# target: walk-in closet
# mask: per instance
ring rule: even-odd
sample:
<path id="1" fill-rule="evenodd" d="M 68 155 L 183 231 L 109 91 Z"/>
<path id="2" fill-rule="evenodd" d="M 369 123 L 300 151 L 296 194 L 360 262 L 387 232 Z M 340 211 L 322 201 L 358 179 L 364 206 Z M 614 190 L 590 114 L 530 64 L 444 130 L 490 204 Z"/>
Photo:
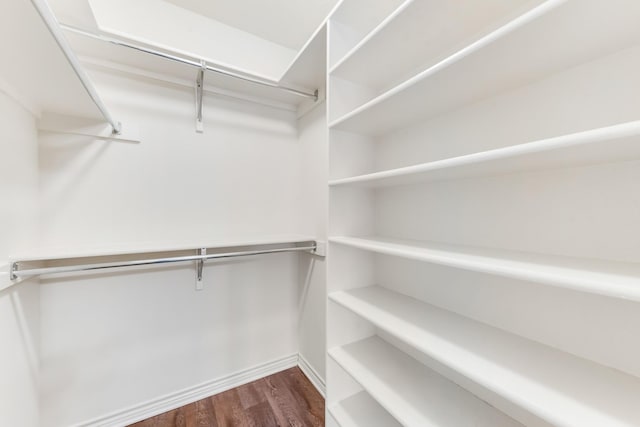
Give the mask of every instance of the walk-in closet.
<path id="1" fill-rule="evenodd" d="M 0 0 L 0 427 L 286 427 L 541 427 L 640 427 L 640 101 L 640 3 L 636 0 Z"/>

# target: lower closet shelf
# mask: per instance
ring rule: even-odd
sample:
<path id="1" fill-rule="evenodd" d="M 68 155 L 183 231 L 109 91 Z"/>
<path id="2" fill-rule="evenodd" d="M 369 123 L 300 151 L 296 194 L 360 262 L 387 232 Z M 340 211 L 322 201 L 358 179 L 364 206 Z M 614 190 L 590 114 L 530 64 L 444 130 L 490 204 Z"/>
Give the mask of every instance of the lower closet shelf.
<path id="1" fill-rule="evenodd" d="M 330 299 L 364 318 L 380 330 L 416 350 L 425 364 L 433 363 L 447 368 L 500 399 L 504 399 L 540 419 L 557 426 L 594 427 L 628 427 L 640 425 L 640 406 L 637 401 L 640 394 L 640 379 L 498 329 L 441 309 L 381 287 L 370 287 L 330 293 Z M 350 372 L 358 372 L 359 364 L 347 346 L 330 353 Z M 382 350 L 379 341 L 366 340 L 354 345 L 371 347 L 366 354 L 359 351 L 360 357 L 373 359 L 369 363 L 380 363 Z M 376 382 L 376 372 L 367 374 Z"/>
<path id="2" fill-rule="evenodd" d="M 486 425 L 506 427 L 520 426 L 520 424 L 497 410 L 470 393 L 384 341 L 378 337 L 372 337 L 348 345 L 330 350 L 329 355 L 347 372 L 402 425 L 420 427 L 460 427 L 474 425 L 479 419 Z M 357 423 L 363 427 L 367 424 Z"/>
<path id="3" fill-rule="evenodd" d="M 400 239 L 343 237 L 339 236 L 328 239 L 332 242 L 368 251 L 446 266 L 533 282 L 616 298 L 631 300 L 640 302 L 640 264 L 568 257 L 543 255 L 531 253 L 483 248 L 469 246 L 417 241 Z"/>
<path id="4" fill-rule="evenodd" d="M 329 407 L 329 412 L 341 427 L 401 427 L 401 425 L 387 412 L 366 392 L 360 392 L 336 404 Z"/>

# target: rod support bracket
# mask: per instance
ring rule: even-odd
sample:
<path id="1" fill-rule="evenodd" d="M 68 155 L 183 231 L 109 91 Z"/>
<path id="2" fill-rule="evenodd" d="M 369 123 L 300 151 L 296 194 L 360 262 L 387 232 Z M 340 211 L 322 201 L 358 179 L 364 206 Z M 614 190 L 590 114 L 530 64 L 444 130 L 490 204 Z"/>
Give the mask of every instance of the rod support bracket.
<path id="1" fill-rule="evenodd" d="M 18 280 L 18 276 L 16 275 L 16 271 L 18 271 L 19 267 L 19 266 L 18 262 L 11 262 L 10 265 L 10 269 L 9 273 L 10 279 L 11 280 L 13 281 Z"/>
<path id="2" fill-rule="evenodd" d="M 112 127 L 112 135 L 120 135 L 122 132 L 122 126 L 121 122 L 117 122 L 115 126 Z"/>
<path id="3" fill-rule="evenodd" d="M 313 96 L 314 94 L 314 102 L 317 102 L 319 99 L 319 90 L 317 89 L 315 89 Z"/>
<path id="4" fill-rule="evenodd" d="M 196 286 L 196 290 L 203 290 L 203 275 L 204 259 L 199 259 L 197 262 L 197 271 Z M 199 255 L 204 256 L 207 252 L 206 248 L 203 248 L 199 249 Z"/>
<path id="5" fill-rule="evenodd" d="M 196 132 L 203 133 L 204 129 L 203 124 L 203 94 L 204 76 L 207 66 L 205 61 L 201 60 L 201 65 L 197 75 L 195 88 L 196 110 Z"/>

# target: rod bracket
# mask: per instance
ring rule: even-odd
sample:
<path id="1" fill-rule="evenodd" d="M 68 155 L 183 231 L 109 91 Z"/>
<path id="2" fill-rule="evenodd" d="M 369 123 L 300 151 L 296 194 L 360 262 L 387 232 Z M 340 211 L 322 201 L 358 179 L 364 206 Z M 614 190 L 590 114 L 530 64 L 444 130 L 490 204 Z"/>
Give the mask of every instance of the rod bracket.
<path id="1" fill-rule="evenodd" d="M 317 102 L 319 99 L 319 90 L 317 89 L 316 88 L 313 94 L 314 96 L 314 102 Z"/>
<path id="2" fill-rule="evenodd" d="M 120 135 L 122 132 L 122 126 L 121 122 L 116 122 L 115 126 L 112 126 L 112 135 Z"/>
<path id="3" fill-rule="evenodd" d="M 10 279 L 11 280 L 13 281 L 18 280 L 18 276 L 16 275 L 16 271 L 18 271 L 19 267 L 19 266 L 18 262 L 11 262 L 10 265 L 10 269 L 9 273 Z"/>
<path id="4" fill-rule="evenodd" d="M 196 286 L 196 290 L 203 290 L 203 275 L 204 259 L 199 259 L 197 262 L 197 271 Z M 199 249 L 199 255 L 204 256 L 207 252 L 206 248 L 203 248 Z"/>
<path id="5" fill-rule="evenodd" d="M 206 62 L 203 60 L 201 60 L 201 65 L 197 75 L 195 88 L 196 110 L 196 132 L 203 133 L 204 129 L 203 124 L 203 94 L 204 76 L 206 69 Z"/>

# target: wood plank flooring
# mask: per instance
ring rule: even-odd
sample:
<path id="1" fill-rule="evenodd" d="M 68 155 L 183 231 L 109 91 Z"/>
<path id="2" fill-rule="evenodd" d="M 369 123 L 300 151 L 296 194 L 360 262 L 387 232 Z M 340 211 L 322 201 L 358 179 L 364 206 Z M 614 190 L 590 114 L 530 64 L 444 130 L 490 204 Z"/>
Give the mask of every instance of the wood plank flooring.
<path id="1" fill-rule="evenodd" d="M 132 427 L 320 427 L 324 426 L 324 399 L 297 366 L 289 369 L 213 396 L 142 421 L 132 425 Z"/>

